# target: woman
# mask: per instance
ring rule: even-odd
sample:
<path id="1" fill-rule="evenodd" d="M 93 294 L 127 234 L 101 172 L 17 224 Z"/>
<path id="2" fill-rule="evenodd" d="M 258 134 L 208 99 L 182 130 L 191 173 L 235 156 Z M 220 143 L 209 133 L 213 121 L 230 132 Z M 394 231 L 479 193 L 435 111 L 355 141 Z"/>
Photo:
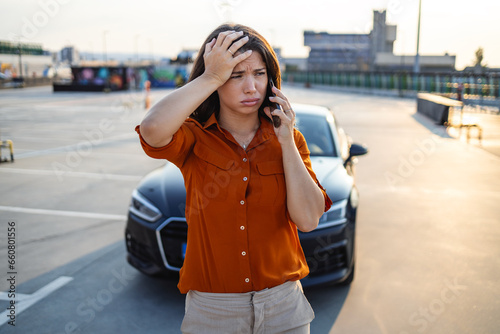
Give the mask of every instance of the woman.
<path id="1" fill-rule="evenodd" d="M 280 90 L 280 71 L 275 53 L 262 36 L 250 28 L 239 25 L 221 25 L 209 35 L 196 60 L 188 83 L 165 97 L 153 106 L 137 128 L 145 152 L 151 157 L 166 159 L 178 166 L 183 174 L 187 193 L 186 204 L 186 217 L 188 224 L 188 244 L 178 286 L 181 293 L 186 293 L 186 312 L 181 329 L 184 333 L 309 333 L 309 324 L 315 316 L 302 291 L 300 280 L 309 272 L 299 240 L 297 229 L 305 232 L 313 230 L 331 202 L 312 171 L 307 146 L 303 136 L 294 128 L 295 114 L 285 96 Z M 277 97 L 268 97 L 269 79 L 273 80 L 278 88 L 271 89 Z M 271 116 L 279 116 L 282 126 L 273 127 Z M 281 109 L 271 110 L 270 105 L 280 104 Z"/>

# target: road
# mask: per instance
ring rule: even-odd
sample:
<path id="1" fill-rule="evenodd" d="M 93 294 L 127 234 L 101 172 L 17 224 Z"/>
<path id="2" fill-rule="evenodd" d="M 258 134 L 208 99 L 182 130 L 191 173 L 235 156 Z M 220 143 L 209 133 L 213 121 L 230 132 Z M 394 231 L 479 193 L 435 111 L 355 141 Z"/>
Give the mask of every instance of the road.
<path id="1" fill-rule="evenodd" d="M 123 233 L 130 194 L 143 175 L 164 163 L 144 156 L 133 130 L 144 114 L 142 93 L 52 93 L 48 86 L 18 90 L 0 91 L 0 127 L 2 138 L 14 140 L 16 162 L 0 164 L 0 229 L 0 280 L 1 333 L 178 333 L 184 310 L 184 296 L 177 291 L 175 281 L 145 277 L 126 264 Z M 368 145 L 371 153 L 360 158 L 357 167 L 357 181 L 361 196 L 357 227 L 357 259 L 355 280 L 350 287 L 309 288 L 305 292 L 317 314 L 310 328 L 312 333 L 496 333 L 499 327 L 500 299 L 500 206 L 500 158 L 486 150 L 453 138 L 442 128 L 415 112 L 415 100 L 330 92 L 287 86 L 283 90 L 292 102 L 323 104 L 332 108 L 341 124 L 354 141 Z M 15 224 L 16 259 L 14 272 L 7 267 L 9 222 Z M 17 299 L 15 327 L 8 324 L 10 281 L 13 275 Z M 152 91 L 153 102 L 169 91 Z"/>

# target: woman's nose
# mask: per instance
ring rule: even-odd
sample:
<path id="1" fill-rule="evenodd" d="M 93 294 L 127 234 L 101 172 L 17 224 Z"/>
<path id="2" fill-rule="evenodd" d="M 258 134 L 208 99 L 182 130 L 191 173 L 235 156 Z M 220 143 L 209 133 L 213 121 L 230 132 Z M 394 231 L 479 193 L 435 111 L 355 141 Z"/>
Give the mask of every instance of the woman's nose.
<path id="1" fill-rule="evenodd" d="M 254 76 L 248 76 L 245 81 L 244 84 L 244 92 L 247 93 L 251 93 L 256 91 L 256 82 L 255 78 L 252 77 Z"/>

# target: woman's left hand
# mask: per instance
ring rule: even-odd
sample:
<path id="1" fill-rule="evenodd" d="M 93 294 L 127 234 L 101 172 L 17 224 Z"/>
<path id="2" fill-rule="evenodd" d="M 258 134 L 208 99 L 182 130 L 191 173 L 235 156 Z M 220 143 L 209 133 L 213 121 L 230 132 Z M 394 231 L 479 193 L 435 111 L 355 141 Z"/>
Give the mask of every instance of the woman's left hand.
<path id="1" fill-rule="evenodd" d="M 278 128 L 274 128 L 275 133 L 279 141 L 282 145 L 288 142 L 293 142 L 294 140 L 293 134 L 295 123 L 295 113 L 292 108 L 288 100 L 284 94 L 280 90 L 275 87 L 272 87 L 272 91 L 277 96 L 272 96 L 269 98 L 271 102 L 278 103 L 281 107 L 281 109 L 277 109 L 271 110 L 270 107 L 265 107 L 264 111 L 269 118 L 272 119 L 272 116 L 277 116 L 281 119 L 281 124 Z"/>

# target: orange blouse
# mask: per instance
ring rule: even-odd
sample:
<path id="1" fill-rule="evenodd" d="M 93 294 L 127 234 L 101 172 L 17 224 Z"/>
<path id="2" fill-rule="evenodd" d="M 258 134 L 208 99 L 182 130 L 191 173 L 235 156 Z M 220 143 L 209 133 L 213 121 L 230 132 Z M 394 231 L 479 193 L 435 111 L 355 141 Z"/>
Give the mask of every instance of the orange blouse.
<path id="1" fill-rule="evenodd" d="M 220 293 L 240 293 L 270 288 L 288 281 L 298 280 L 308 275 L 309 271 L 299 240 L 297 227 L 291 220 L 287 210 L 286 190 L 281 148 L 271 123 L 262 116 L 260 127 L 246 151 L 240 146 L 228 131 L 219 127 L 216 117 L 212 115 L 204 125 L 192 119 L 187 119 L 167 146 L 158 148 L 150 147 L 140 135 L 143 150 L 152 158 L 165 159 L 175 164 L 182 172 L 187 192 L 186 205 L 186 218 L 188 225 L 188 241 L 184 263 L 181 269 L 178 287 L 182 294 L 191 290 Z M 332 203 L 312 170 L 307 145 L 302 134 L 295 129 L 294 139 L 308 172 L 324 193 L 326 212 Z M 135 130 L 140 134 L 140 129 L 138 125 Z"/>

